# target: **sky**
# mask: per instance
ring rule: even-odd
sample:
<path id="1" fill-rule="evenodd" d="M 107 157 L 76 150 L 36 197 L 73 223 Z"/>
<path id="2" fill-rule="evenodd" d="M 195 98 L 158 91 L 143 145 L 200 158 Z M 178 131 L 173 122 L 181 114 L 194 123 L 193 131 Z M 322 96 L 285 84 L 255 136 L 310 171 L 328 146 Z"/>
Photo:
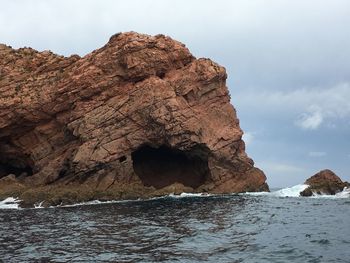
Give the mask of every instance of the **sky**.
<path id="1" fill-rule="evenodd" d="M 131 31 L 153 35 L 161 33 L 169 36 L 185 44 L 196 57 L 208 57 L 226 68 L 228 75 L 227 84 L 243 130 L 247 153 L 266 174 L 270 187 L 280 187 L 291 186 L 302 183 L 310 176 L 323 169 L 331 169 L 344 180 L 350 180 L 350 0 L 214 0 L 178 0 L 174 1 L 160 0 L 130 0 L 126 1 L 110 0 L 62 0 L 58 1 L 54 0 L 2 0 L 0 12 L 0 42 L 16 48 L 28 46 L 41 51 L 49 49 L 56 53 L 68 56 L 74 54 L 84 55 L 104 45 L 113 33 Z"/>

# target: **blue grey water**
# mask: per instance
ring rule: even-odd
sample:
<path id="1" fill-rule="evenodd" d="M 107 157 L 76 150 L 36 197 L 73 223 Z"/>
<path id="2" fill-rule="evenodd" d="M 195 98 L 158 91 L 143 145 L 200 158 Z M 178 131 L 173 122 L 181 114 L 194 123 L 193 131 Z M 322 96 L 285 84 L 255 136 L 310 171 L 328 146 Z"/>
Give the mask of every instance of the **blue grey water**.
<path id="1" fill-rule="evenodd" d="M 316 198 L 282 197 L 270 195 L 223 195 L 225 196 L 190 197 L 178 198 L 168 197 L 144 201 L 136 201 L 67 207 L 32 209 L 0 209 L 0 262 L 248 262 L 260 263 L 283 262 L 350 262 L 350 198 Z"/>

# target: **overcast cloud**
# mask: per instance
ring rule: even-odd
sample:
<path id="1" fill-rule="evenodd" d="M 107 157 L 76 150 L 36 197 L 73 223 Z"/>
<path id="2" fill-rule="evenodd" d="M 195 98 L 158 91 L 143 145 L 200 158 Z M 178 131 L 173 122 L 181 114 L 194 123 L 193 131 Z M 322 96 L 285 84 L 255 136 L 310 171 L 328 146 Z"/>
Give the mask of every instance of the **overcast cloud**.
<path id="1" fill-rule="evenodd" d="M 68 55 L 76 53 L 82 55 L 90 52 L 106 43 L 111 35 L 118 32 L 133 31 L 150 34 L 164 33 L 186 44 L 196 57 L 208 57 L 226 67 L 229 77 L 228 84 L 231 94 L 232 102 L 237 109 L 242 128 L 246 131 L 247 150 L 258 166 L 265 171 L 271 186 L 289 186 L 303 182 L 306 178 L 321 169 L 328 168 L 333 170 L 344 179 L 350 180 L 349 158 L 350 140 L 350 1 L 344 0 L 289 0 L 259 0 L 224 1 L 186 0 L 168 1 L 161 0 L 95 1 L 88 0 L 46 1 L 34 0 L 30 1 L 6 0 L 1 2 L 0 17 L 0 41 L 16 48 L 27 46 L 40 50 L 50 49 L 59 54 Z"/>

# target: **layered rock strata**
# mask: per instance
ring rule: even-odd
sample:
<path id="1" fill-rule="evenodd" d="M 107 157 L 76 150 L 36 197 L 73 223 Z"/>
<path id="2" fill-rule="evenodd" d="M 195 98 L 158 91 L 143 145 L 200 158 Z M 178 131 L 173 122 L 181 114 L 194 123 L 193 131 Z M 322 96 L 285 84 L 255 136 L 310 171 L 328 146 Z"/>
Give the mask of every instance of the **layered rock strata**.
<path id="1" fill-rule="evenodd" d="M 5 44 L 0 46 L 0 196 L 18 196 L 25 203 L 31 204 L 43 200 L 48 204 L 68 203 L 97 199 L 141 198 L 182 191 L 220 193 L 268 190 L 264 173 L 254 166 L 253 161 L 247 156 L 238 119 L 234 108 L 230 103 L 230 96 L 225 83 L 227 76 L 224 68 L 209 59 L 196 59 L 183 44 L 163 35 L 151 36 L 131 32 L 113 35 L 106 45 L 83 57 L 76 55 L 68 57 L 60 56 L 48 51 L 39 52 L 30 48 L 13 49 Z"/>

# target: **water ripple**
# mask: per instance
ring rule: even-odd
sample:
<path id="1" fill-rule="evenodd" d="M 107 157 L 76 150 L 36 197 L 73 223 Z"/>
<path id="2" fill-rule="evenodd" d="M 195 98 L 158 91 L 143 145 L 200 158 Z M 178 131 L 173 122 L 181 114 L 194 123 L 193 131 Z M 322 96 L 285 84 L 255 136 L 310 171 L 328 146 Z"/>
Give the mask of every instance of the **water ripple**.
<path id="1" fill-rule="evenodd" d="M 350 212 L 347 199 L 320 199 L 280 198 L 267 195 L 232 195 L 228 196 L 191 197 L 187 198 L 163 198 L 140 202 L 121 202 L 105 204 L 44 209 L 0 210 L 0 258 L 5 262 L 142 262 L 256 262 L 350 262 L 350 252 L 348 248 L 350 243 Z"/>

